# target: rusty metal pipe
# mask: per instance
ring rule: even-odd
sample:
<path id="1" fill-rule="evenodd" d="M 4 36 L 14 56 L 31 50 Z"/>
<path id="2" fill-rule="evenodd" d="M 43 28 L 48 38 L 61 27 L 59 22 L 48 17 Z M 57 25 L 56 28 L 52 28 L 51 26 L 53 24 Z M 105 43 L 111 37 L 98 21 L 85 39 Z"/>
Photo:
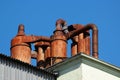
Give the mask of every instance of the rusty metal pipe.
<path id="1" fill-rule="evenodd" d="M 17 36 L 22 36 L 26 34 L 23 32 L 25 32 L 24 27 L 23 23 L 22 25 L 21 23 L 18 27 L 18 31 Z"/>
<path id="2" fill-rule="evenodd" d="M 67 39 L 69 39 L 81 33 L 91 29 L 92 31 L 92 53 L 93 57 L 98 58 L 98 30 L 96 25 L 94 24 L 86 24 L 88 25 L 84 25 L 86 26 L 77 30 L 73 33 L 70 33 L 66 34 Z"/>
<path id="3" fill-rule="evenodd" d="M 25 35 L 24 25 L 22 24 L 20 24 L 18 28 L 18 32 L 16 36 L 11 40 L 11 57 L 22 61 L 30 64 L 31 58 L 31 47 L 30 43 L 37 42 L 37 41 L 41 41 L 41 40 L 50 42 L 50 38 L 49 37 L 41 36 L 36 36 L 32 35 L 28 36 Z"/>
<path id="4" fill-rule="evenodd" d="M 85 53 L 88 55 L 90 55 L 90 50 L 91 52 L 90 47 L 91 43 L 90 42 L 90 36 L 85 34 L 85 40 L 84 38 L 85 42 Z"/>
<path id="5" fill-rule="evenodd" d="M 84 33 L 80 33 L 78 36 L 78 53 L 81 52 L 85 53 L 85 54 L 88 54 L 86 53 L 84 52 L 86 51 L 85 48 L 85 44 Z"/>
<path id="6" fill-rule="evenodd" d="M 71 56 L 73 56 L 77 54 L 77 46 L 78 48 L 77 43 L 73 42 L 71 45 L 71 54 L 72 52 Z"/>
<path id="7" fill-rule="evenodd" d="M 28 43 L 32 43 L 40 41 L 46 41 L 50 42 L 50 38 L 45 36 L 39 36 L 31 35 L 29 36 L 24 36 L 22 41 Z M 25 39 L 28 38 L 27 40 Z"/>
<path id="8" fill-rule="evenodd" d="M 45 60 L 44 56 L 45 52 L 44 54 L 44 49 L 42 47 L 38 47 L 38 48 L 37 61 L 37 67 L 40 68 L 44 68 L 44 64 Z"/>

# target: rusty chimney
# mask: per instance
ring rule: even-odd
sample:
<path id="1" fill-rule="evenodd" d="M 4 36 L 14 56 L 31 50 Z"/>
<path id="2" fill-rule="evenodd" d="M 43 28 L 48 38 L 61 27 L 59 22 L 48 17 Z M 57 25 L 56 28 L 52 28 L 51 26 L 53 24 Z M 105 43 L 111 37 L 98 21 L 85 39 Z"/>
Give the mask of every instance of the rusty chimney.
<path id="1" fill-rule="evenodd" d="M 20 24 L 18 30 L 17 36 L 14 37 L 11 42 L 11 57 L 22 61 L 30 64 L 31 58 L 31 53 L 30 55 L 31 49 L 31 47 L 29 43 L 25 43 L 23 40 L 25 37 L 26 39 L 26 36 L 24 32 L 24 25 L 22 24 Z"/>
<path id="2" fill-rule="evenodd" d="M 65 34 L 62 29 L 62 28 L 66 23 L 64 20 L 60 19 L 58 21 L 57 19 L 56 26 L 56 30 L 55 30 L 53 35 L 51 37 L 51 57 L 53 58 L 52 60 L 53 62 L 52 61 L 53 64 L 57 63 L 61 61 L 67 57 L 67 40 L 65 36 Z"/>

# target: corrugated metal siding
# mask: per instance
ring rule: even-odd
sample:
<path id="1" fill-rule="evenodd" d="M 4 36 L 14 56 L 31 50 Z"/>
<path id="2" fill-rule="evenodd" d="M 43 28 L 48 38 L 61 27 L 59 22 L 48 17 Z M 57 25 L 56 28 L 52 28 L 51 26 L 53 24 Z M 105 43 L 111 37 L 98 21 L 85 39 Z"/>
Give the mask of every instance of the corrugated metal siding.
<path id="1" fill-rule="evenodd" d="M 8 57 L 3 56 L 2 58 L 0 54 L 0 80 L 55 80 L 55 76 L 52 74 L 42 70 L 36 68 L 26 64 L 26 63 L 21 64 L 23 63 L 15 60 L 10 59 L 12 58 L 7 59 Z"/>

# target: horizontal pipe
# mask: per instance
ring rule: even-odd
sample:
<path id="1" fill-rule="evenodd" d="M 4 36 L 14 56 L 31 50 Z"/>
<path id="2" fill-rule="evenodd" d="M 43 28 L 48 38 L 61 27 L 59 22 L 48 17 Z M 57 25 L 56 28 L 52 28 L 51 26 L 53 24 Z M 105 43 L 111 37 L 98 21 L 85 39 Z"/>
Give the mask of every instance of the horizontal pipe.
<path id="1" fill-rule="evenodd" d="M 27 38 L 23 38 L 23 42 L 30 42 L 31 43 L 39 41 L 48 41 L 49 43 L 50 39 L 49 37 L 41 36 L 37 36 L 31 35 L 29 36 L 23 36 Z M 25 39 L 28 38 L 27 40 Z"/>
<path id="2" fill-rule="evenodd" d="M 79 34 L 91 29 L 92 31 L 92 53 L 93 57 L 98 58 L 98 30 L 96 25 L 94 24 L 86 24 L 88 25 L 84 25 L 86 26 L 79 29 L 77 29 L 74 33 L 70 33 L 66 34 L 67 39 L 69 39 Z"/>

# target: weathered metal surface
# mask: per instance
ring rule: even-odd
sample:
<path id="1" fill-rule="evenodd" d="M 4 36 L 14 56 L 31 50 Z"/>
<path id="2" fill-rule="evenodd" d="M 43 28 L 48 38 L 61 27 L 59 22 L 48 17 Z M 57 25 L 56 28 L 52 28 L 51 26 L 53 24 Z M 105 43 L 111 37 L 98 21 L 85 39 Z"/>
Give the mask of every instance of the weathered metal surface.
<path id="1" fill-rule="evenodd" d="M 31 51 L 31 58 L 36 59 L 37 57 L 37 52 L 35 51 Z"/>
<path id="2" fill-rule="evenodd" d="M 48 42 L 49 41 L 44 41 L 40 40 L 42 41 L 36 41 L 38 42 L 34 43 L 35 47 L 44 46 L 42 47 L 49 46 L 50 46 L 50 41 Z"/>
<path id="3" fill-rule="evenodd" d="M 71 44 L 71 54 L 72 52 L 71 56 L 73 56 L 77 54 L 78 53 L 77 50 L 77 42 L 76 44 L 75 42 Z"/>
<path id="4" fill-rule="evenodd" d="M 67 56 L 67 40 L 65 36 L 63 30 L 62 32 L 62 27 L 65 23 L 65 21 L 60 19 L 58 21 L 57 19 L 56 26 L 56 30 L 55 30 L 53 35 L 51 37 L 51 57 L 56 58 L 53 63 L 54 65 L 54 63 L 58 63 L 58 62 L 62 61 L 62 58 L 66 58 Z"/>
<path id="5" fill-rule="evenodd" d="M 90 47 L 90 43 L 91 45 L 90 40 L 90 33 L 88 31 L 84 33 L 85 35 L 85 39 L 84 37 L 85 43 L 85 53 L 88 55 L 90 55 L 90 50 L 91 52 Z"/>
<path id="6" fill-rule="evenodd" d="M 85 53 L 85 44 L 84 33 L 80 33 L 82 34 L 79 34 L 78 39 L 78 53 L 83 52 L 81 53 Z"/>
<path id="7" fill-rule="evenodd" d="M 23 45 L 19 45 L 19 46 L 12 47 L 11 52 L 12 53 L 11 56 L 12 58 L 19 59 L 19 60 L 30 64 L 31 56 L 30 51 L 31 53 L 30 47 L 28 46 Z"/>
<path id="8" fill-rule="evenodd" d="M 46 63 L 45 62 L 46 58 L 50 57 L 50 42 L 43 41 L 39 41 L 39 42 L 34 43 L 37 53 L 38 51 L 37 56 L 37 67 L 42 68 L 44 68 Z"/>
<path id="9" fill-rule="evenodd" d="M 69 39 L 79 34 L 89 30 L 92 29 L 92 53 L 93 57 L 98 58 L 98 30 L 95 24 L 88 24 L 82 28 L 78 29 L 72 33 L 67 33 L 66 35 L 67 39 Z"/>
<path id="10" fill-rule="evenodd" d="M 51 57 L 51 53 L 50 50 L 51 50 L 50 46 L 47 46 L 46 50 L 45 51 L 45 59 L 50 58 Z"/>
<path id="11" fill-rule="evenodd" d="M 92 55 L 93 57 L 98 58 L 98 30 L 96 26 L 97 25 L 92 24 L 84 25 L 86 26 L 79 24 L 75 24 L 68 26 L 67 25 L 66 21 L 62 19 L 58 19 L 56 22 L 56 28 L 53 35 L 50 37 L 41 36 L 29 35 L 31 36 L 25 35 L 24 30 L 24 25 L 20 24 L 19 26 L 17 35 L 12 39 L 11 44 L 11 57 L 22 61 L 30 64 L 31 58 L 37 59 L 37 66 L 40 67 L 48 67 L 52 65 L 61 61 L 67 57 L 67 40 L 71 39 L 72 40 L 71 47 L 71 55 L 73 56 L 81 52 L 82 52 L 88 55 L 91 55 L 90 52 L 91 46 L 90 35 L 89 30 L 92 30 Z M 31 43 L 35 43 L 34 44 L 36 50 L 35 54 L 31 53 Z"/>
<path id="12" fill-rule="evenodd" d="M 31 43 L 42 40 L 45 41 L 50 41 L 50 38 L 43 36 L 36 36 L 30 35 L 32 36 L 26 36 L 24 32 L 24 25 L 19 25 L 17 36 L 14 37 L 11 41 L 11 57 L 17 59 L 21 60 L 22 61 L 30 64 L 31 58 L 31 48 L 30 43 Z"/>
<path id="13" fill-rule="evenodd" d="M 19 59 L 19 60 L 30 64 L 31 58 L 31 53 L 29 52 L 31 52 L 30 48 L 30 44 L 28 43 L 23 42 L 23 38 L 26 38 L 26 40 L 30 38 L 25 37 L 24 29 L 24 25 L 19 25 L 18 33 L 16 37 L 12 39 L 11 44 L 11 56 L 12 58 Z"/>
<path id="14" fill-rule="evenodd" d="M 81 34 L 78 34 L 72 37 L 71 38 L 74 45 L 72 45 L 72 55 L 74 55 L 78 53 L 82 52 L 86 54 L 85 51 L 85 44 L 84 33 L 79 33 Z M 78 30 L 84 27 L 83 25 L 78 24 L 74 24 L 69 26 L 68 27 L 69 34 L 73 34 Z M 68 37 L 68 39 L 69 39 L 69 38 Z M 75 46 L 75 44 L 76 44 L 76 45 Z"/>
<path id="15" fill-rule="evenodd" d="M 38 48 L 37 61 L 37 67 L 39 67 L 44 68 L 45 58 L 44 57 L 44 53 L 45 55 L 43 48 L 42 47 L 38 47 Z"/>
<path id="16" fill-rule="evenodd" d="M 78 52 L 78 43 L 77 45 L 78 41 L 78 36 L 79 35 L 75 36 L 72 38 L 71 49 L 71 56 L 73 56 L 77 54 Z"/>

